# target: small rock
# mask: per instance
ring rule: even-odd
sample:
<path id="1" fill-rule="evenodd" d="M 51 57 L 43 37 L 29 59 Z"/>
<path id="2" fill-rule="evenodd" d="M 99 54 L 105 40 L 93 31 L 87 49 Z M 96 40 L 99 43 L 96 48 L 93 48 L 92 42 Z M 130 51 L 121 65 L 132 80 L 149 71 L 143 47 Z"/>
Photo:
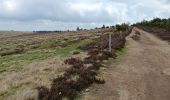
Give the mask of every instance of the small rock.
<path id="1" fill-rule="evenodd" d="M 86 89 L 85 92 L 89 92 L 89 89 Z"/>
<path id="2" fill-rule="evenodd" d="M 63 93 L 59 92 L 59 96 L 60 95 Z"/>

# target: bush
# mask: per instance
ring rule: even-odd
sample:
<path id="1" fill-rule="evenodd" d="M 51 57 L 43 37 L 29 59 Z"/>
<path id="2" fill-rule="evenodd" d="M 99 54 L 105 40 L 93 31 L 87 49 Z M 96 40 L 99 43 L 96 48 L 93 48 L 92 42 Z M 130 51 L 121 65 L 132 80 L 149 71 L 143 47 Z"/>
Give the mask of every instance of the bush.
<path id="1" fill-rule="evenodd" d="M 128 30 L 129 25 L 124 23 L 120 25 L 118 23 L 116 26 L 116 30 L 119 31 L 124 31 Z"/>

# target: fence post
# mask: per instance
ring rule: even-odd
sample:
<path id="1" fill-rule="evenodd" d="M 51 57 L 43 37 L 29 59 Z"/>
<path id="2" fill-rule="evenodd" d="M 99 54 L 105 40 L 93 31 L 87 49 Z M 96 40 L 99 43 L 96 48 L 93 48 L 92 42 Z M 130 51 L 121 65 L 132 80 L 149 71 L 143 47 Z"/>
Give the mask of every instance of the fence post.
<path id="1" fill-rule="evenodd" d="M 112 52 L 112 42 L 111 33 L 109 33 L 109 52 Z"/>

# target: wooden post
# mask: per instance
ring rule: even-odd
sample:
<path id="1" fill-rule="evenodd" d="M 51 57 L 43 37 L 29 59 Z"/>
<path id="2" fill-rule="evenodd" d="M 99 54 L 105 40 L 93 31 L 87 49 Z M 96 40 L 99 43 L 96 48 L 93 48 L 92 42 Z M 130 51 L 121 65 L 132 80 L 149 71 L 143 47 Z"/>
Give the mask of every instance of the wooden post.
<path id="1" fill-rule="evenodd" d="M 122 31 L 120 31 L 121 40 L 123 38 L 122 33 Z"/>
<path id="2" fill-rule="evenodd" d="M 109 52 L 112 52 L 112 43 L 111 32 L 109 35 Z"/>

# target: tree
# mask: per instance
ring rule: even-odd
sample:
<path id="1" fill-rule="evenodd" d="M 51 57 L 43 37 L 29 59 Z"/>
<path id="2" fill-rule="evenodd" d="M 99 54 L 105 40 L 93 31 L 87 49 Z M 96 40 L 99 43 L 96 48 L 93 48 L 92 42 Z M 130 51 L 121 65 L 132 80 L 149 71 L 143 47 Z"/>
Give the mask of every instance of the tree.
<path id="1" fill-rule="evenodd" d="M 102 29 L 105 29 L 105 25 L 104 26 L 103 24 Z"/>
<path id="2" fill-rule="evenodd" d="M 117 31 L 126 31 L 128 29 L 129 25 L 124 23 L 120 25 L 118 24 L 115 26 Z"/>
<path id="3" fill-rule="evenodd" d="M 79 31 L 80 31 L 80 28 L 78 26 L 76 30 Z"/>
<path id="4" fill-rule="evenodd" d="M 106 28 L 109 28 L 109 26 L 106 26 Z"/>

